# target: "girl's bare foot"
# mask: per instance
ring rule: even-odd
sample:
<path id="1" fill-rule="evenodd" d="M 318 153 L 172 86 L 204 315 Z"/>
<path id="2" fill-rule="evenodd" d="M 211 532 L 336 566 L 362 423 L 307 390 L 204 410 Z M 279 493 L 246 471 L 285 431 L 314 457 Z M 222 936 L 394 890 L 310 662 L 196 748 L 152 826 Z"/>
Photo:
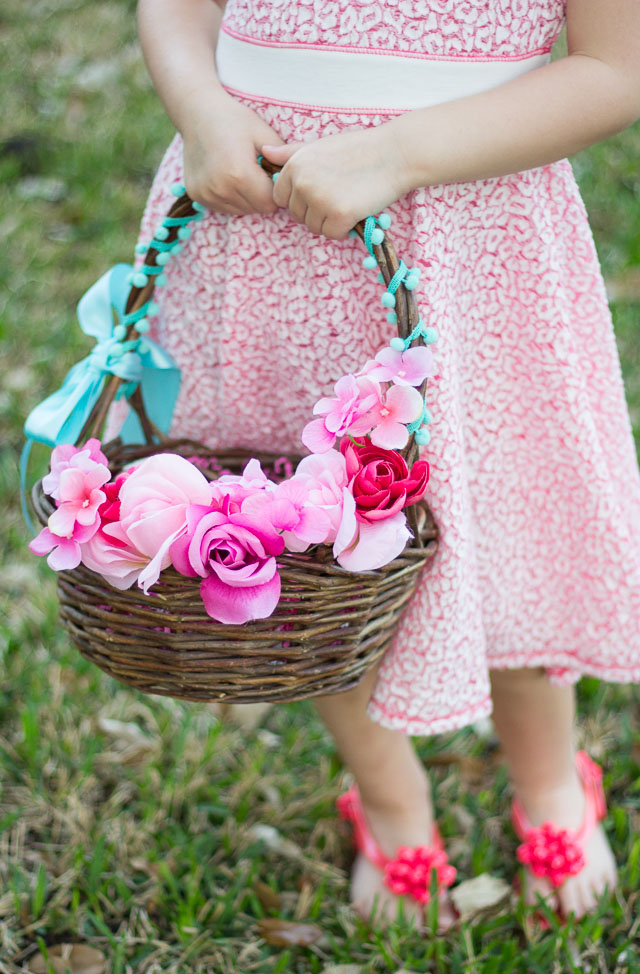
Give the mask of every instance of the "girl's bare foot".
<path id="1" fill-rule="evenodd" d="M 615 861 L 602 826 L 598 823 L 584 845 L 585 866 L 577 875 L 567 878 L 561 886 L 554 890 L 547 879 L 534 876 L 525 868 L 525 902 L 535 905 L 540 895 L 555 910 L 567 917 L 572 912 L 577 919 L 594 910 L 605 889 L 613 890 L 616 884 L 617 876 Z M 571 780 L 563 786 L 542 793 L 518 795 L 531 826 L 538 826 L 549 820 L 559 827 L 575 831 L 581 826 L 585 812 L 585 798 L 583 786 L 578 774 L 574 773 Z"/>
<path id="2" fill-rule="evenodd" d="M 433 832 L 433 812 L 430 799 L 426 796 L 422 801 L 413 803 L 408 807 L 396 800 L 375 804 L 362 798 L 362 807 L 371 832 L 382 851 L 389 858 L 394 857 L 399 846 L 431 845 Z M 396 895 L 385 885 L 383 871 L 366 859 L 362 853 L 358 853 L 353 864 L 350 895 L 352 905 L 362 918 L 383 924 L 398 919 L 400 903 L 405 917 L 414 919 L 417 927 L 422 930 L 426 927 L 428 906 L 423 906 L 412 897 Z M 439 930 L 447 929 L 455 919 L 455 912 L 445 889 L 439 896 L 438 925 Z"/>

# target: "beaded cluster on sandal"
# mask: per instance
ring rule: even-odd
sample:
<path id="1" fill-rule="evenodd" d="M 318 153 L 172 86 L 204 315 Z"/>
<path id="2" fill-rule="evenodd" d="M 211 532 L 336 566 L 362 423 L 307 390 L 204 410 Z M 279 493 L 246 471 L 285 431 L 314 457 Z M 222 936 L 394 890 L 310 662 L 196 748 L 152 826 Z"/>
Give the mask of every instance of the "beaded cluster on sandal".
<path id="1" fill-rule="evenodd" d="M 385 884 L 395 895 L 407 895 L 423 905 L 429 902 L 432 871 L 436 873 L 438 888 L 451 886 L 458 872 L 448 861 L 437 826 L 433 825 L 432 844 L 413 847 L 399 846 L 394 857 L 389 859 L 382 851 L 373 837 L 365 818 L 358 790 L 355 785 L 338 797 L 336 804 L 340 816 L 354 825 L 354 844 L 369 861 L 383 871 Z"/>
<path id="2" fill-rule="evenodd" d="M 585 866 L 584 846 L 596 825 L 606 814 L 606 805 L 602 784 L 602 769 L 583 751 L 579 751 L 576 758 L 576 765 L 582 780 L 585 794 L 585 814 L 580 828 L 575 831 L 559 827 L 548 820 L 538 827 L 531 826 L 518 799 L 514 799 L 512 806 L 513 825 L 517 835 L 523 840 L 516 852 L 519 861 L 528 867 L 535 876 L 547 878 L 555 890 L 571 876 L 578 874 Z"/>

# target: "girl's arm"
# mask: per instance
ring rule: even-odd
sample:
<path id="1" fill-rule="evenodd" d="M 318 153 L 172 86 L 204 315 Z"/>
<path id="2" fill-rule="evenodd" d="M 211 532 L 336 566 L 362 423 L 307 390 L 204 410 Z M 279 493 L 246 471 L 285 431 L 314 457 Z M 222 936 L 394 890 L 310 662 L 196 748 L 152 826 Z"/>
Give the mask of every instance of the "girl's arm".
<path id="1" fill-rule="evenodd" d="M 401 146 L 409 187 L 494 177 L 537 167 L 568 156 L 629 126 L 640 114 L 640 4 L 635 0 L 567 0 L 567 34 L 568 56 L 487 92 L 406 114 L 391 123 Z"/>
<path id="2" fill-rule="evenodd" d="M 299 143 L 278 148 L 263 147 L 263 155 L 284 167 L 273 189 L 274 199 L 314 232 L 342 240 L 353 225 L 367 215 L 376 213 L 409 191 L 422 186 L 495 177 L 540 166 L 561 159 L 630 125 L 640 114 L 640 0 L 567 0 L 567 24 L 568 56 L 486 92 L 403 114 L 375 128 L 359 131 L 350 130 L 307 144 Z"/>
<path id="3" fill-rule="evenodd" d="M 190 196 L 210 209 L 229 214 L 273 213 L 277 208 L 272 195 L 272 181 L 256 162 L 264 141 L 282 145 L 281 137 L 253 111 L 228 95 L 218 78 L 215 65 L 215 51 L 224 3 L 211 0 L 138 0 L 138 20 L 141 45 L 152 80 L 170 118 L 184 139 L 184 182 Z"/>

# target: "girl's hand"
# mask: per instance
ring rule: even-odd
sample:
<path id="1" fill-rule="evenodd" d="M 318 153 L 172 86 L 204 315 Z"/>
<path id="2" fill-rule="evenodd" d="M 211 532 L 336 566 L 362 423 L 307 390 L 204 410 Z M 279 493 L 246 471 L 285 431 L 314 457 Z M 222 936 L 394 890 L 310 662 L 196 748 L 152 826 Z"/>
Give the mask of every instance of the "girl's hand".
<path id="1" fill-rule="evenodd" d="M 263 144 L 260 151 L 266 158 L 283 167 L 274 184 L 273 198 L 278 205 L 288 208 L 296 221 L 304 224 L 313 232 L 337 240 L 344 239 L 359 220 L 379 212 L 411 189 L 405 161 L 391 138 L 391 130 L 384 124 L 371 129 L 340 133 L 322 138 L 314 142 L 283 145 Z"/>
<path id="2" fill-rule="evenodd" d="M 198 102 L 198 110 L 192 110 L 181 126 L 184 145 L 184 183 L 190 197 L 213 211 L 233 215 L 256 213 L 271 214 L 278 210 L 273 198 L 273 184 L 269 175 L 262 170 L 257 161 L 264 140 L 277 145 L 283 144 L 280 136 L 252 110 L 224 92 L 205 102 L 206 108 L 201 109 L 202 102 Z"/>

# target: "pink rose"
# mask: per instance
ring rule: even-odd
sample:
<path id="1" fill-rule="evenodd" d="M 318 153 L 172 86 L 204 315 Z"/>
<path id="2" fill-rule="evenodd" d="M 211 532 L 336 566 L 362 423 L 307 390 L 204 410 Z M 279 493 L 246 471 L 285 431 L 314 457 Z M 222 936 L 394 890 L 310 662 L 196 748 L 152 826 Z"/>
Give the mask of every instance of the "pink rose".
<path id="1" fill-rule="evenodd" d="M 182 575 L 203 578 L 200 590 L 207 613 L 219 622 L 237 624 L 268 617 L 275 608 L 279 599 L 281 587 L 275 556 L 283 552 L 284 540 L 265 519 L 240 511 L 232 512 L 230 498 L 226 498 L 217 509 L 210 506 L 192 505 L 187 508 L 187 532 L 171 544 L 170 554 L 173 565 Z"/>
<path id="2" fill-rule="evenodd" d="M 156 582 L 161 571 L 170 564 L 169 548 L 179 535 L 186 531 L 187 523 L 186 511 L 191 504 L 208 504 L 211 496 L 211 485 L 197 468 L 181 456 L 174 454 L 158 454 L 143 460 L 123 485 L 120 491 L 120 523 L 126 542 L 148 559 L 148 563 L 139 576 L 138 583 L 145 592 Z"/>
<path id="3" fill-rule="evenodd" d="M 418 502 L 425 494 L 429 477 L 429 466 L 426 460 L 418 460 L 413 464 L 410 473 L 403 457 L 395 451 L 377 447 L 367 440 L 362 444 L 355 443 L 345 438 L 341 443 L 341 451 L 345 458 L 347 475 L 356 506 L 355 517 L 362 522 L 372 523 L 392 516 L 406 507 Z"/>

